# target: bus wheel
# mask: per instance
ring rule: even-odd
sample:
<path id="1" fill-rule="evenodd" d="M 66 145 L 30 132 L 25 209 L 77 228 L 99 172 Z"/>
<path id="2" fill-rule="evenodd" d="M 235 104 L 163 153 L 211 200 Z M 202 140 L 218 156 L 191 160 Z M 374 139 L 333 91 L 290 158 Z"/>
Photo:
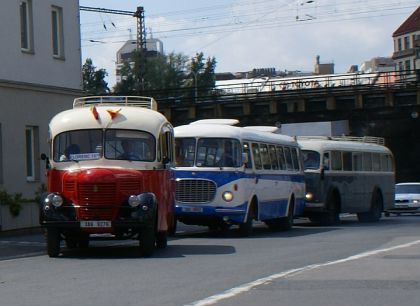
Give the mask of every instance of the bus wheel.
<path id="1" fill-rule="evenodd" d="M 168 228 L 168 235 L 170 236 L 174 236 L 176 235 L 177 227 L 177 220 L 174 216 L 172 220 L 171 218 L 170 224 Z"/>
<path id="2" fill-rule="evenodd" d="M 58 229 L 54 228 L 48 228 L 46 231 L 47 248 L 47 252 L 50 258 L 51 257 L 56 257 L 59 255 L 60 251 L 60 233 Z"/>
<path id="3" fill-rule="evenodd" d="M 328 211 L 320 215 L 319 216 L 320 223 L 323 225 L 327 225 L 327 226 L 331 225 L 335 225 L 339 223 L 340 223 L 339 210 L 339 201 L 338 196 L 337 196 L 332 192 L 331 192 L 328 198 L 327 203 Z"/>
<path id="4" fill-rule="evenodd" d="M 280 229 L 283 230 L 289 230 L 293 227 L 294 213 L 294 203 L 293 199 L 292 199 L 288 210 L 287 217 L 281 219 L 280 225 Z"/>
<path id="5" fill-rule="evenodd" d="M 249 208 L 249 209 L 246 220 L 242 223 L 239 224 L 239 232 L 240 236 L 245 237 L 247 237 L 251 235 L 253 228 L 254 210 L 254 206 L 252 203 L 251 205 Z"/>
<path id="6" fill-rule="evenodd" d="M 139 243 L 140 251 L 143 257 L 149 257 L 153 254 L 155 246 L 156 239 L 155 235 L 155 231 L 153 227 L 151 228 L 143 228 L 139 236 Z"/>
<path id="7" fill-rule="evenodd" d="M 371 204 L 370 209 L 368 212 L 362 213 L 357 213 L 357 215 L 359 222 L 377 222 L 381 218 L 383 207 L 383 201 L 382 196 L 379 191 L 375 191 L 372 196 Z"/>
<path id="8" fill-rule="evenodd" d="M 271 231 L 278 231 L 282 230 L 283 231 L 290 230 L 293 226 L 294 215 L 293 214 L 294 210 L 294 206 L 292 203 L 289 207 L 286 217 L 278 218 L 273 219 L 265 221 L 265 223 Z"/>
<path id="9" fill-rule="evenodd" d="M 162 249 L 167 247 L 167 231 L 158 231 L 156 237 L 156 247 Z"/>
<path id="10" fill-rule="evenodd" d="M 89 246 L 89 234 L 85 233 L 83 233 L 83 235 L 82 233 L 78 239 L 78 242 L 79 248 L 88 248 Z"/>

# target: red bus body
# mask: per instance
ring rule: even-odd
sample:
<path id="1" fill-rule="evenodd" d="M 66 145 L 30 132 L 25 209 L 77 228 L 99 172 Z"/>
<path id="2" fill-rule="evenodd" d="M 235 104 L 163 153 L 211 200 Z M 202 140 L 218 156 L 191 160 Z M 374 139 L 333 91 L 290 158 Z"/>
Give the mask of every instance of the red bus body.
<path id="1" fill-rule="evenodd" d="M 172 219 L 172 204 L 174 192 L 174 178 L 171 169 L 173 158 L 173 128 L 163 115 L 155 111 L 156 107 L 154 99 L 139 97 L 89 97 L 75 100 L 73 109 L 56 115 L 50 123 L 51 145 L 50 156 L 47 160 L 47 192 L 42 195 L 40 206 L 40 224 L 46 230 L 47 252 L 52 258 L 60 254 L 60 241 L 64 240 L 68 248 L 79 247 L 87 247 L 92 234 L 107 234 L 115 238 L 138 238 L 143 256 L 151 256 L 155 247 L 166 248 L 168 226 Z M 150 108 L 139 102 L 150 99 Z M 126 152 L 128 146 L 131 152 Z"/>

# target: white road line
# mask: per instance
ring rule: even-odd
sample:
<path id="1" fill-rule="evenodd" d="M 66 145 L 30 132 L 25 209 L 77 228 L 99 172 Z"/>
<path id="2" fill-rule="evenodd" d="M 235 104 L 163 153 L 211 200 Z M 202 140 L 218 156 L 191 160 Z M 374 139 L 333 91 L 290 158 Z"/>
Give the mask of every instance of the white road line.
<path id="1" fill-rule="evenodd" d="M 361 253 L 341 259 L 317 264 L 310 265 L 299 268 L 289 270 L 275 274 L 262 278 L 256 280 L 227 290 L 219 294 L 214 295 L 201 300 L 196 301 L 184 306 L 199 306 L 212 305 L 218 302 L 238 295 L 242 293 L 250 291 L 253 288 L 270 282 L 277 279 L 284 278 L 288 276 L 296 275 L 304 272 L 324 267 L 343 263 L 364 258 L 382 253 L 404 248 L 410 247 L 417 244 L 420 244 L 420 240 L 416 240 L 411 242 L 387 248 L 374 250 Z"/>

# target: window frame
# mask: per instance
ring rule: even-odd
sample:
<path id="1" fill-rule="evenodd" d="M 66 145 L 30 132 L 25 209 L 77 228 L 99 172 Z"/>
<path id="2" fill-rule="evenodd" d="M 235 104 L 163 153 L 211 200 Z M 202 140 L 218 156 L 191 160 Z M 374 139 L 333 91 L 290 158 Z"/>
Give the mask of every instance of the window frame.
<path id="1" fill-rule="evenodd" d="M 32 0 L 21 0 L 19 4 L 20 26 L 20 37 L 21 51 L 25 53 L 34 53 L 33 26 L 33 19 Z M 24 7 L 26 9 L 23 11 Z"/>
<path id="2" fill-rule="evenodd" d="M 26 179 L 29 183 L 35 181 L 39 179 L 39 166 L 37 163 L 37 158 L 35 157 L 39 155 L 39 131 L 37 126 L 25 126 L 25 157 L 26 175 Z"/>
<path id="3" fill-rule="evenodd" d="M 64 42 L 63 19 L 63 8 L 53 5 L 51 8 L 51 40 L 52 54 L 54 58 L 59 59 L 64 59 Z"/>

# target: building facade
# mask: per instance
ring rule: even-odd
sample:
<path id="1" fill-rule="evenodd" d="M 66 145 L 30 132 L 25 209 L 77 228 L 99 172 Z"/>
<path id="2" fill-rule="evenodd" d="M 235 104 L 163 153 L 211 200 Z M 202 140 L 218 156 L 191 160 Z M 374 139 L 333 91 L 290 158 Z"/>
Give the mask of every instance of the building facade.
<path id="1" fill-rule="evenodd" d="M 394 52 L 392 57 L 395 63 L 396 70 L 401 71 L 405 71 L 405 78 L 420 79 L 420 6 L 397 28 L 397 30 L 392 35 L 394 43 Z"/>
<path id="2" fill-rule="evenodd" d="M 132 52 L 137 49 L 137 40 L 130 39 L 124 43 L 122 47 L 117 51 L 116 56 L 116 83 L 121 82 L 121 69 L 127 61 L 131 64 Z M 153 56 L 159 54 L 164 54 L 163 48 L 163 44 L 161 40 L 153 38 L 147 38 L 146 41 L 146 57 Z"/>
<path id="3" fill-rule="evenodd" d="M 0 190 L 11 195 L 21 193 L 24 199 L 33 199 L 40 190 L 45 181 L 45 162 L 40 160 L 40 153 L 48 153 L 48 125 L 51 118 L 57 113 L 65 109 L 71 108 L 73 99 L 82 93 L 80 29 L 78 0 L 5 0 L 0 2 L 0 36 L 3 42 L 0 51 L 1 68 L 0 77 Z M 8 230 L 6 225 L 10 223 L 0 209 L 0 230 Z"/>

